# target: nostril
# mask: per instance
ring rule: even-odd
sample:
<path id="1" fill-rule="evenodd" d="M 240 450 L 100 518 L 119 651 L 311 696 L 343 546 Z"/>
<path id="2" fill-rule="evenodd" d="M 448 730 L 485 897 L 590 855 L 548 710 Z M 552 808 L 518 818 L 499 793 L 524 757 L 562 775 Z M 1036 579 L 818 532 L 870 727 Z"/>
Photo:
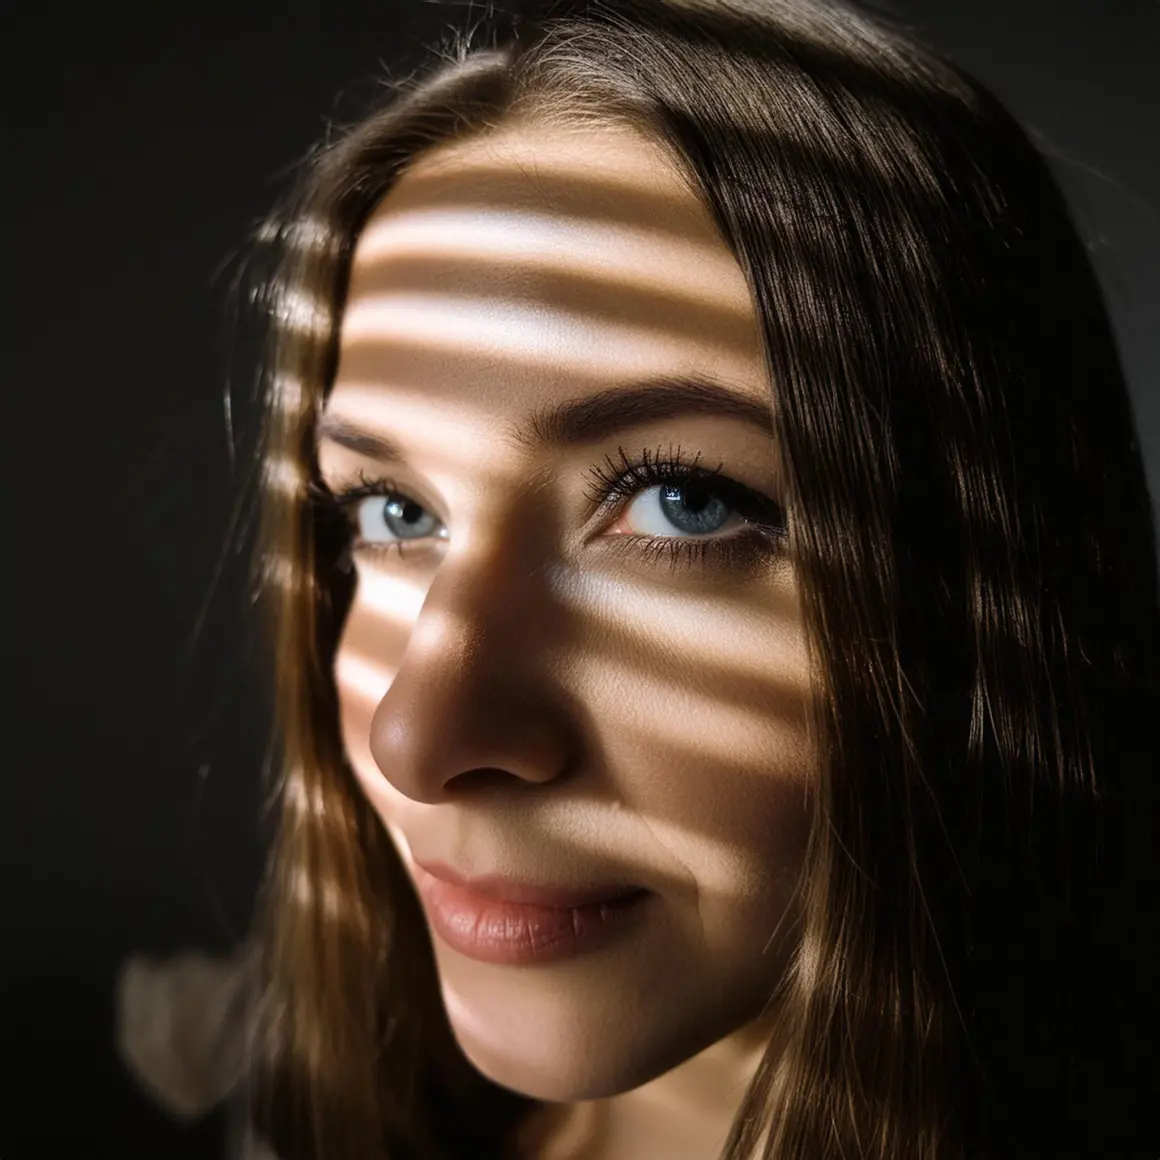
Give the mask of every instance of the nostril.
<path id="1" fill-rule="evenodd" d="M 494 767 L 482 767 L 469 770 L 455 776 L 446 785 L 447 794 L 453 794 L 457 791 L 464 792 L 494 791 L 512 787 L 514 783 L 521 780 L 518 774 Z"/>

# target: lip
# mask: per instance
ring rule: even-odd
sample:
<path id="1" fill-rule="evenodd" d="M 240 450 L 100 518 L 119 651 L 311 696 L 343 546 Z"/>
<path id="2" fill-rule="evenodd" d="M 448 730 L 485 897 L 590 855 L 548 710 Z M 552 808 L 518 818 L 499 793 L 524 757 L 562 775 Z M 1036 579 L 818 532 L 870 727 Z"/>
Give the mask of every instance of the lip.
<path id="1" fill-rule="evenodd" d="M 480 962 L 505 965 L 522 965 L 555 961 L 599 948 L 642 918 L 651 892 L 638 886 L 623 884 L 552 887 L 518 883 L 501 876 L 488 875 L 467 879 L 443 864 L 414 862 L 416 886 L 434 933 L 455 951 Z"/>
<path id="2" fill-rule="evenodd" d="M 414 859 L 415 866 L 433 878 L 453 885 L 470 894 L 497 901 L 541 907 L 558 908 L 577 908 L 604 902 L 611 902 L 639 892 L 644 888 L 634 884 L 620 883 L 590 884 L 571 887 L 543 886 L 521 883 L 502 875 L 463 876 L 445 863 L 435 861 L 425 862 Z"/>

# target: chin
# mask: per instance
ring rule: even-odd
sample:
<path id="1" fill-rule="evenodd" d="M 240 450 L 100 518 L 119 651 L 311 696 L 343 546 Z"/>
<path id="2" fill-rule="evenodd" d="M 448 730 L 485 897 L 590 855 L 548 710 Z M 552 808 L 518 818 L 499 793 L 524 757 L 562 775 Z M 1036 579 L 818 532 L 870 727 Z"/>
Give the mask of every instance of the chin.
<path id="1" fill-rule="evenodd" d="M 563 1045 L 552 1057 L 540 1051 L 502 1055 L 461 1038 L 460 1047 L 477 1071 L 496 1084 L 530 1098 L 551 1103 L 569 1103 L 610 1098 L 632 1090 L 662 1074 L 676 1064 L 649 1064 L 640 1059 L 614 1059 L 606 1052 L 582 1055 L 569 1053 Z"/>
<path id="2" fill-rule="evenodd" d="M 563 1103 L 611 1098 L 648 1083 L 700 1052 L 733 1029 L 719 1024 L 720 1012 L 704 1012 L 699 1020 L 686 1004 L 679 1018 L 673 1011 L 648 1010 L 640 997 L 602 995 L 603 1002 L 567 1003 L 562 989 L 536 1003 L 534 987 L 528 1002 L 510 1002 L 505 1009 L 477 1001 L 472 1004 L 444 985 L 444 996 L 452 1031 L 464 1055 L 481 1074 L 502 1087 L 540 1101 Z"/>

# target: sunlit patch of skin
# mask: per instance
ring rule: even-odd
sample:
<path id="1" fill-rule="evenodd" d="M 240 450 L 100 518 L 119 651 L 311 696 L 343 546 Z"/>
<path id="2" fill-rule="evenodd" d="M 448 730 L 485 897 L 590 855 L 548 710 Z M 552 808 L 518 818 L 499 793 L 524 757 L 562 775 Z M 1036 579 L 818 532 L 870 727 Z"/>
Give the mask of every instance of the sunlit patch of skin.
<path id="1" fill-rule="evenodd" d="M 590 347 L 590 326 L 563 311 L 550 314 L 541 308 L 481 304 L 478 300 L 419 294 L 381 294 L 350 307 L 343 325 L 353 343 L 373 339 L 421 348 L 438 342 L 451 354 L 502 358 L 510 367 L 520 366 L 526 375 L 554 367 L 592 379 L 593 385 L 614 383 L 635 373 L 645 374 L 660 354 L 693 359 L 697 340 L 676 341 L 672 335 L 658 335 L 649 328 L 621 326 L 606 329 L 599 351 Z M 729 343 L 719 343 L 710 352 L 719 374 L 732 379 L 741 376 L 745 361 Z M 433 300 L 438 297 L 438 317 L 434 317 Z"/>
<path id="2" fill-rule="evenodd" d="M 622 576 L 572 574 L 558 588 L 560 599 L 585 620 L 593 633 L 629 640 L 637 650 L 666 650 L 698 667 L 727 657 L 726 669 L 732 677 L 757 678 L 775 685 L 779 665 L 788 681 L 799 680 L 801 665 L 806 662 L 800 630 L 800 611 L 793 586 L 784 575 L 785 565 L 775 565 L 764 585 L 768 602 L 758 606 L 751 593 L 732 591 L 724 582 L 708 607 L 702 593 L 677 590 L 655 590 L 641 601 L 639 579 Z M 640 656 L 640 652 L 626 650 L 627 657 Z"/>
<path id="3" fill-rule="evenodd" d="M 426 594 L 426 586 L 415 581 L 394 575 L 382 569 L 364 569 L 358 579 L 360 601 L 372 614 L 377 612 L 389 623 L 399 624 L 409 629 L 421 610 Z"/>
<path id="4" fill-rule="evenodd" d="M 368 739 L 371 718 L 375 709 L 390 687 L 390 678 L 374 660 L 346 650 L 337 660 L 335 665 L 336 681 L 345 706 L 353 713 L 357 706 L 364 710 Z"/>
<path id="5" fill-rule="evenodd" d="M 731 415 L 695 413 L 638 423 L 587 444 L 549 447 L 515 436 L 535 413 L 628 381 L 702 375 L 769 407 L 769 388 L 748 285 L 710 217 L 656 144 L 621 127 L 567 134 L 525 123 L 420 158 L 373 212 L 355 249 L 337 370 L 325 417 L 368 434 L 361 451 L 322 437 L 318 465 L 328 487 L 382 477 L 437 519 L 446 536 L 407 545 L 403 555 L 355 546 L 356 588 L 335 661 L 342 737 L 352 769 L 410 871 L 413 857 L 445 860 L 467 874 L 500 872 L 543 883 L 594 876 L 641 884 L 653 892 L 648 920 L 599 952 L 527 968 L 476 963 L 433 938 L 442 992 L 456 1038 L 475 1066 L 501 1084 L 584 1114 L 597 1107 L 621 1150 L 676 1141 L 671 1160 L 714 1156 L 769 1032 L 765 1002 L 787 967 L 815 766 L 805 726 L 811 689 L 795 570 L 782 545 L 743 567 L 716 562 L 671 568 L 608 546 L 631 529 L 624 510 L 607 517 L 592 503 L 590 468 L 617 454 L 677 447 L 775 502 L 784 496 L 776 446 L 768 433 Z M 401 458 L 378 462 L 372 438 L 390 441 Z M 566 1115 L 552 1126 L 557 1144 L 578 1121 Z"/>

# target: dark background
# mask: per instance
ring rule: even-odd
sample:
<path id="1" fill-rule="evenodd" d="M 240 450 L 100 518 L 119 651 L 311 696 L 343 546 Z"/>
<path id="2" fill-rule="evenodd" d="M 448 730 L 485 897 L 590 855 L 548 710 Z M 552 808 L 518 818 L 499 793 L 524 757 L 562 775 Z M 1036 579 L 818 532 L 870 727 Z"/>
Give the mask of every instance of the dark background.
<path id="1" fill-rule="evenodd" d="M 183 1129 L 136 1091 L 112 1050 L 114 971 L 129 953 L 231 949 L 245 932 L 262 859 L 261 781 L 267 717 L 249 656 L 253 650 L 241 557 L 225 550 L 246 456 L 253 341 L 228 323 L 230 292 L 250 231 L 286 184 L 289 168 L 332 120 L 355 115 L 375 94 L 374 74 L 416 63 L 447 26 L 479 18 L 467 4 L 357 0 L 238 0 L 230 7 L 156 2 L 151 5 L 27 6 L 7 18 L 4 118 L 6 437 L 13 467 L 8 513 L 17 515 L 4 572 L 16 581 L 8 618 L 13 637 L 0 814 L 0 886 L 5 920 L 0 948 L 0 1160 L 45 1156 L 156 1158 L 217 1155 L 222 1125 L 215 1117 Z M 935 44 L 993 88 L 1044 139 L 1103 278 L 1132 388 L 1154 496 L 1160 479 L 1160 6 L 1156 0 L 897 0 L 895 6 Z M 232 462 L 222 392 L 232 373 L 237 462 Z"/>

